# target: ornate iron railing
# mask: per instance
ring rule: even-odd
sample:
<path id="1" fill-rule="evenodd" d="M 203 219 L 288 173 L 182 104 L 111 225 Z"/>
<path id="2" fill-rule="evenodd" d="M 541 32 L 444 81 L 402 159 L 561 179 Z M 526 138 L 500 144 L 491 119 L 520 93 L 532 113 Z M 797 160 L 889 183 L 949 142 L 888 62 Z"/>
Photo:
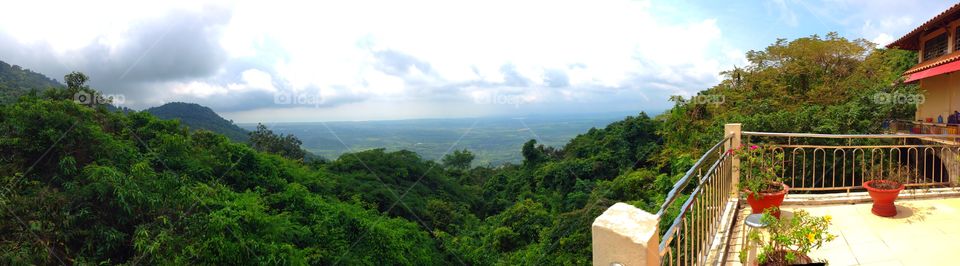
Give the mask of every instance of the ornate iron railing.
<path id="1" fill-rule="evenodd" d="M 767 148 L 769 158 L 783 158 L 775 162 L 781 165 L 781 177 L 786 184 L 791 186 L 792 193 L 853 190 L 860 189 L 864 180 L 888 178 L 883 173 L 907 177 L 905 183 L 910 188 L 954 185 L 950 177 L 960 173 L 960 165 L 957 158 L 960 153 L 960 144 L 954 141 L 955 135 L 903 134 L 871 135 L 842 135 L 787 133 L 745 132 L 739 140 L 732 135 L 725 138 L 707 150 L 672 188 L 657 214 L 661 221 L 660 229 L 659 257 L 662 265 L 702 265 L 722 260 L 726 251 L 717 247 L 727 244 L 719 241 L 726 219 L 732 219 L 732 215 L 725 216 L 729 211 L 738 208 L 736 199 L 730 195 L 737 195 L 734 177 L 749 178 L 734 172 L 734 165 L 738 160 L 727 151 L 737 143 L 747 146 L 761 145 Z M 745 164 L 738 167 L 752 167 Z"/>
<path id="2" fill-rule="evenodd" d="M 657 214 L 665 222 L 672 221 L 661 235 L 659 246 L 660 261 L 662 265 L 703 265 L 711 255 L 712 245 L 717 244 L 714 237 L 718 232 L 722 223 L 722 219 L 733 188 L 732 161 L 725 149 L 731 145 L 732 137 L 727 137 L 705 152 L 675 185 L 668 194 L 664 203 Z"/>
<path id="3" fill-rule="evenodd" d="M 951 176 L 958 173 L 957 157 L 960 152 L 960 148 L 952 135 L 900 134 L 878 135 L 848 135 L 748 132 L 742 132 L 744 145 L 763 145 L 771 161 L 780 165 L 781 177 L 784 183 L 791 187 L 791 192 L 838 191 L 848 191 L 861 189 L 862 183 L 868 180 L 898 178 L 909 187 L 934 187 L 950 185 Z"/>

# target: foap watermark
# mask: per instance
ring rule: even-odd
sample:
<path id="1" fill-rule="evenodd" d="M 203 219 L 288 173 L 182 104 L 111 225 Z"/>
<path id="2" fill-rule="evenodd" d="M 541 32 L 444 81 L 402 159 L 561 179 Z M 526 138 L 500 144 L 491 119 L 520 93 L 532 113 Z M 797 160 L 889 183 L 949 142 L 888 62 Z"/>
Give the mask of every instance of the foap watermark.
<path id="1" fill-rule="evenodd" d="M 125 104 L 125 95 L 121 94 L 108 94 L 96 93 L 82 92 L 82 91 L 74 94 L 73 98 L 75 102 L 85 105 L 92 105 L 111 104 L 117 106 Z"/>
<path id="2" fill-rule="evenodd" d="M 319 107 L 324 101 L 322 95 L 318 92 L 311 93 L 301 92 L 278 92 L 274 94 L 274 103 L 278 105 L 295 105 L 310 106 Z"/>
<path id="3" fill-rule="evenodd" d="M 691 103 L 698 104 L 710 104 L 719 105 L 725 103 L 725 96 L 723 95 L 695 95 L 697 96 L 692 96 L 689 102 Z"/>
<path id="4" fill-rule="evenodd" d="M 520 104 L 524 102 L 523 96 L 519 95 L 509 95 L 501 94 L 494 92 L 481 92 L 473 95 L 474 97 L 474 102 L 477 104 L 505 105 L 512 105 L 516 108 L 518 108 Z"/>
<path id="5" fill-rule="evenodd" d="M 921 104 L 925 102 L 925 96 L 922 94 L 914 94 L 894 92 L 894 93 L 879 92 L 871 96 L 873 102 L 876 104 Z"/>

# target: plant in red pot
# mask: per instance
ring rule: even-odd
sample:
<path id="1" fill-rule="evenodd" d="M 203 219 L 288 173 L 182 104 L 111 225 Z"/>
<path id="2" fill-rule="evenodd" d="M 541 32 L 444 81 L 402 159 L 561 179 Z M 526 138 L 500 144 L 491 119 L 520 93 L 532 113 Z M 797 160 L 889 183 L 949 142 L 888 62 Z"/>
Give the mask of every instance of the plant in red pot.
<path id="1" fill-rule="evenodd" d="M 873 205 L 871 210 L 873 214 L 883 217 L 892 217 L 897 215 L 896 207 L 894 203 L 900 192 L 905 188 L 904 184 L 910 177 L 913 172 L 907 167 L 901 166 L 896 168 L 885 170 L 882 168 L 872 170 L 870 176 L 871 180 L 864 182 L 863 186 L 868 192 L 873 201 Z"/>
<path id="2" fill-rule="evenodd" d="M 783 162 L 783 153 L 777 153 L 771 152 L 769 148 L 752 145 L 750 146 L 728 151 L 740 158 L 741 162 L 741 179 L 739 183 L 739 187 L 746 195 L 747 201 L 751 207 L 752 213 L 759 214 L 770 208 L 774 208 L 772 214 L 775 217 L 780 218 L 779 208 L 790 188 L 783 183 L 778 175 L 781 171 L 782 165 L 777 162 Z"/>

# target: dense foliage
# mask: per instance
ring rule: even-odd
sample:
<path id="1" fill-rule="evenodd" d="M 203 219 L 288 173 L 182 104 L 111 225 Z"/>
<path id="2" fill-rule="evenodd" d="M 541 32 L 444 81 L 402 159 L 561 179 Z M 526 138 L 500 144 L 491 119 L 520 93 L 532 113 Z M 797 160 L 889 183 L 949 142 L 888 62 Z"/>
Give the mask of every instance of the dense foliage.
<path id="1" fill-rule="evenodd" d="M 828 229 L 831 224 L 831 216 L 827 215 L 822 217 L 810 215 L 807 211 L 801 209 L 794 212 L 791 216 L 780 219 L 772 215 L 772 209 L 767 209 L 760 221 L 767 225 L 762 233 L 758 228 L 749 230 L 747 236 L 747 242 L 739 252 L 740 261 L 747 261 L 748 248 L 758 248 L 757 260 L 760 265 L 790 265 L 812 263 L 809 253 L 813 250 L 819 249 L 826 243 L 835 240 L 836 235 L 831 234 Z"/>
<path id="2" fill-rule="evenodd" d="M 831 34 L 775 43 L 765 50 L 749 52 L 750 66 L 725 72 L 724 81 L 700 94 L 724 99 L 720 104 L 675 98 L 676 106 L 655 119 L 643 113 L 579 135 L 562 147 L 548 147 L 533 139 L 521 147 L 522 163 L 491 167 L 469 167 L 474 154 L 461 149 L 434 163 L 413 152 L 375 149 L 345 154 L 332 161 L 311 163 L 289 158 L 290 145 L 251 147 L 206 130 L 190 130 L 173 120 L 161 120 L 147 112 L 113 113 L 102 106 L 79 105 L 68 97 L 82 85 L 36 93 L 0 108 L 0 182 L 7 184 L 0 197 L 0 264 L 291 264 L 514 265 L 518 264 L 577 265 L 591 264 L 590 225 L 595 217 L 619 200 L 656 213 L 666 193 L 706 146 L 718 141 L 723 123 L 741 122 L 747 130 L 835 133 L 876 133 L 882 119 L 908 115 L 912 106 L 871 102 L 871 95 L 880 92 L 913 92 L 913 86 L 891 86 L 916 56 L 910 52 L 874 49 L 868 41 L 850 41 Z"/>
<path id="3" fill-rule="evenodd" d="M 303 160 L 307 152 L 300 147 L 302 143 L 295 135 L 276 134 L 272 131 L 268 129 L 263 125 L 259 123 L 255 131 L 249 133 L 249 140 L 250 144 L 255 150 L 272 153 L 294 160 Z"/>
<path id="4" fill-rule="evenodd" d="M 919 92 L 916 86 L 898 83 L 902 72 L 917 62 L 915 52 L 900 50 L 875 49 L 874 44 L 863 40 L 848 40 L 830 32 L 826 37 L 812 36 L 789 41 L 781 39 L 761 51 L 751 51 L 746 54 L 751 65 L 722 72 L 725 78 L 717 85 L 701 92 L 693 99 L 674 98 L 675 106 L 660 116 L 665 123 L 660 133 L 664 137 L 666 153 L 660 159 L 669 160 L 671 154 L 686 154 L 716 143 L 725 123 L 743 123 L 744 130 L 772 132 L 794 132 L 843 134 L 876 133 L 881 130 L 882 121 L 888 119 L 912 119 L 916 106 L 909 102 L 889 102 L 877 101 L 877 94 L 900 94 L 911 95 Z"/>
<path id="5" fill-rule="evenodd" d="M 40 90 L 52 87 L 63 87 L 62 84 L 39 73 L 34 72 L 17 65 L 13 65 L 0 61 L 0 104 L 13 102 L 20 96 L 32 90 Z"/>
<path id="6" fill-rule="evenodd" d="M 443 260 L 435 242 L 416 222 L 381 215 L 359 201 L 347 203 L 328 196 L 336 185 L 327 172 L 318 171 L 272 154 L 261 153 L 208 131 L 188 131 L 175 121 L 158 119 L 144 112 L 127 115 L 107 112 L 104 108 L 91 109 L 69 100 L 24 98 L 17 104 L 0 106 L 0 146 L 6 159 L 0 168 L 4 189 L 2 220 L 0 224 L 0 260 L 5 264 L 36 263 L 165 263 L 286 264 L 349 262 L 391 262 L 428 263 Z"/>

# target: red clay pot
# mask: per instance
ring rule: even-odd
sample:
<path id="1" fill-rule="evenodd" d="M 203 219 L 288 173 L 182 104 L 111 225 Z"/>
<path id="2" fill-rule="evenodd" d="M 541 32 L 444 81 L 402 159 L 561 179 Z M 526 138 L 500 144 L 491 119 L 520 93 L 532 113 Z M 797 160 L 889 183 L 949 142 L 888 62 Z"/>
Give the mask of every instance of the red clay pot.
<path id="1" fill-rule="evenodd" d="M 868 190 L 868 192 L 873 201 L 872 213 L 879 216 L 886 217 L 891 217 L 896 216 L 897 212 L 894 202 L 899 195 L 900 191 L 904 189 L 904 184 L 901 184 L 894 181 L 880 180 L 872 180 L 863 183 L 863 187 Z M 870 185 L 876 182 L 891 182 L 900 185 L 895 189 L 877 189 Z"/>
<path id="2" fill-rule="evenodd" d="M 777 207 L 777 210 L 772 213 L 776 218 L 780 219 L 780 213 L 779 209 L 790 187 L 782 183 L 778 183 L 784 187 L 781 191 L 770 193 L 759 193 L 759 197 L 758 199 L 754 193 L 744 190 L 747 195 L 747 201 L 751 207 L 752 213 L 756 214 L 763 213 L 764 210 L 773 207 Z"/>

